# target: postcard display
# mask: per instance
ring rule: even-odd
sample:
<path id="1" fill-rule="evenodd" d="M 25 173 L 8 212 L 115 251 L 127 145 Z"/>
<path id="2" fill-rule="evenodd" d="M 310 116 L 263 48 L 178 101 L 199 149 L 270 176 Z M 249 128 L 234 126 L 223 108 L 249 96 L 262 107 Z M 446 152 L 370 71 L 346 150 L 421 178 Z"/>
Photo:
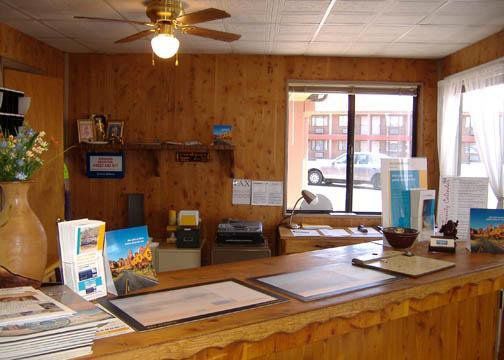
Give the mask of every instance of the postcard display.
<path id="1" fill-rule="evenodd" d="M 105 226 L 105 222 L 94 220 L 82 219 L 73 221 L 61 222 L 58 224 L 61 259 L 62 259 L 63 275 L 64 284 L 73 290 L 87 300 L 93 300 L 107 295 L 107 290 L 105 280 L 105 274 L 103 257 L 103 253 Z"/>
<path id="2" fill-rule="evenodd" d="M 426 158 L 400 158 L 396 159 L 381 159 L 381 166 L 382 202 L 382 223 L 384 227 L 396 226 L 400 227 L 411 228 L 412 224 L 411 210 L 412 204 L 410 194 L 410 190 L 417 189 L 427 189 L 427 162 Z"/>

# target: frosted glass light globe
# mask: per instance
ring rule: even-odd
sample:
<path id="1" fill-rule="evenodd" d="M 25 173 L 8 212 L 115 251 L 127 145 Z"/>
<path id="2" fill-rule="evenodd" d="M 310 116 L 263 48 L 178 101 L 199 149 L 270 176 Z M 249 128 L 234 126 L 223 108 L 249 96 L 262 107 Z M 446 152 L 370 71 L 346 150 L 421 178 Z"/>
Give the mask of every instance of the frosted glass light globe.
<path id="1" fill-rule="evenodd" d="M 179 40 L 170 34 L 159 34 L 153 38 L 152 37 L 151 44 L 152 48 L 155 54 L 162 59 L 166 59 L 170 58 L 176 54 L 179 48 Z"/>

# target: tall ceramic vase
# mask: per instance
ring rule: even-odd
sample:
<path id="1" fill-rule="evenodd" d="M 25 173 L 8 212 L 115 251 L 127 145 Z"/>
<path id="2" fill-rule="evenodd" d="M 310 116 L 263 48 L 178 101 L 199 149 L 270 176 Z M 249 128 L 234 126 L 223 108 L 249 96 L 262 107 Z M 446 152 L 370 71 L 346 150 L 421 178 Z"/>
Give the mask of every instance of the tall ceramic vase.
<path id="1" fill-rule="evenodd" d="M 45 270 L 47 253 L 47 238 L 43 226 L 31 208 L 27 198 L 30 182 L 21 181 L 19 182 L 0 182 L 4 198 L 3 208 L 0 214 L 0 287 L 27 286 L 40 287 Z"/>

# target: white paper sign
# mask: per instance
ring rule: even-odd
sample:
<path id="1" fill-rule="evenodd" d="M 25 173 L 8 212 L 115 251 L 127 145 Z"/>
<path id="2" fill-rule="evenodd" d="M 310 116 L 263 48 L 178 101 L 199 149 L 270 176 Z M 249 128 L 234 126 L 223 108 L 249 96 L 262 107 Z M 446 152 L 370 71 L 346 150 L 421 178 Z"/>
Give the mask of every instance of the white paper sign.
<path id="1" fill-rule="evenodd" d="M 277 206 L 283 206 L 283 182 L 277 181 L 252 181 L 252 205 Z"/>
<path id="2" fill-rule="evenodd" d="M 457 228 L 457 237 L 461 240 L 467 240 L 469 245 L 469 232 L 470 208 L 486 208 L 488 199 L 488 178 L 464 177 L 441 177 L 439 187 L 438 212 L 437 223 L 438 229 L 449 220 L 459 221 Z"/>
<path id="3" fill-rule="evenodd" d="M 233 189 L 232 196 L 232 205 L 251 205 L 252 181 L 247 179 L 233 179 L 232 182 Z"/>

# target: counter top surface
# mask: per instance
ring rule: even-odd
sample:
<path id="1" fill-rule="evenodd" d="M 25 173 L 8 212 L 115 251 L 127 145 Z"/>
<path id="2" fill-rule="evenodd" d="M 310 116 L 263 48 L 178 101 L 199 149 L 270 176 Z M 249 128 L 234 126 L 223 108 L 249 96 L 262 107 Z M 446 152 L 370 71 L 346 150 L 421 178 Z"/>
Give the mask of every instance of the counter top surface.
<path id="1" fill-rule="evenodd" d="M 414 250 L 415 254 L 456 262 L 455 267 L 417 278 L 406 278 L 383 285 L 310 302 L 304 302 L 288 297 L 289 301 L 269 306 L 262 307 L 231 314 L 139 333 L 133 333 L 96 341 L 94 348 L 93 357 L 118 355 L 118 353 L 132 351 L 131 355 L 135 357 L 135 352 L 148 347 L 159 346 L 164 355 L 167 351 L 175 357 L 190 356 L 205 348 L 213 346 L 221 347 L 237 341 L 257 341 L 277 332 L 294 332 L 314 322 L 323 322 L 336 317 L 351 317 L 366 311 L 377 311 L 388 304 L 399 303 L 408 299 L 421 299 L 432 294 L 442 294 L 456 288 L 504 277 L 504 257 L 492 254 L 471 254 L 460 246 L 455 254 L 438 253 L 434 254 L 428 253 L 426 244 L 418 244 Z M 292 272 L 335 263 L 350 263 L 352 258 L 373 253 L 379 254 L 384 250 L 379 241 L 277 257 L 232 263 L 164 273 L 159 274 L 160 285 L 140 291 L 145 292 L 233 278 L 263 287 L 247 279 L 285 272 Z"/>

